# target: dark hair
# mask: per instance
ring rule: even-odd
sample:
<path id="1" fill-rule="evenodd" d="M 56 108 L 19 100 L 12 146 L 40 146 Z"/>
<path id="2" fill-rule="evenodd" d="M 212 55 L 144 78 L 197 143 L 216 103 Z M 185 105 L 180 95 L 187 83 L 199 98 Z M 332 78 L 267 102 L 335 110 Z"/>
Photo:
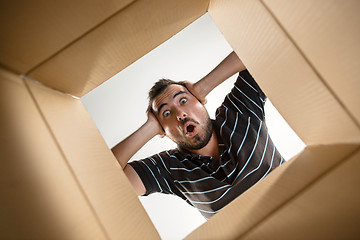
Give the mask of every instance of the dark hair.
<path id="1" fill-rule="evenodd" d="M 163 92 L 164 92 L 167 87 L 173 84 L 181 85 L 182 86 L 186 87 L 185 83 L 180 81 L 181 82 L 177 82 L 169 79 L 159 79 L 161 80 L 157 81 L 149 91 L 148 95 L 149 103 L 147 111 L 153 112 L 152 105 L 153 100 L 159 95 Z"/>

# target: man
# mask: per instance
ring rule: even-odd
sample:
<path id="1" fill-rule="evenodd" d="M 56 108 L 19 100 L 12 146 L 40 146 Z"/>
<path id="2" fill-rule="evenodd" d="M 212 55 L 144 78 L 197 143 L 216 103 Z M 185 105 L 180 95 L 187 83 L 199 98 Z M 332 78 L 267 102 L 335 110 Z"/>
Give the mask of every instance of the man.
<path id="1" fill-rule="evenodd" d="M 147 195 L 151 193 L 158 192 L 177 195 L 199 210 L 203 216 L 207 219 L 219 211 L 227 204 L 266 176 L 270 171 L 283 163 L 283 158 L 277 150 L 269 136 L 264 117 L 264 105 L 266 97 L 236 54 L 232 52 L 212 71 L 206 76 L 194 84 L 187 82 L 174 82 L 170 80 L 160 80 L 152 88 L 149 93 L 148 119 L 140 128 L 112 149 L 115 155 L 138 195 Z M 216 120 L 211 120 L 204 105 L 206 95 L 218 85 L 239 71 L 239 76 L 232 90 L 225 98 L 224 103 L 216 110 Z M 129 159 L 148 141 L 156 135 L 167 136 L 177 144 L 178 148 L 159 153 L 145 159 L 128 163 Z"/>

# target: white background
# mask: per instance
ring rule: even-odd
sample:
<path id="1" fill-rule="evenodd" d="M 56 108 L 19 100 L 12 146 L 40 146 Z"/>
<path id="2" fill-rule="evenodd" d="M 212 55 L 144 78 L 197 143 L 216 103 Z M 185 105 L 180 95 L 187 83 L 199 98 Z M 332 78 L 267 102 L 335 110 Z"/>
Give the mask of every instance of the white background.
<path id="1" fill-rule="evenodd" d="M 207 13 L 200 18 L 182 31 L 113 77 L 81 99 L 100 131 L 107 144 L 111 148 L 134 131 L 144 123 L 146 119 L 145 113 L 147 105 L 147 92 L 156 81 L 161 78 L 167 78 L 178 81 L 185 80 L 195 82 L 207 74 L 232 51 L 231 46 L 226 41 Z M 139 197 L 162 239 L 182 239 L 205 221 L 199 212 L 186 203 L 180 198 L 163 194 L 153 194 L 147 197 Z M 270 134 L 278 149 L 287 160 L 303 149 L 304 145 L 279 114 L 269 101 L 265 105 L 266 120 Z M 233 86 L 236 76 L 233 76 L 209 94 L 206 106 L 211 118 L 214 118 L 216 108 L 220 105 L 225 96 Z M 132 159 L 141 159 L 167 149 L 176 147 L 169 139 L 155 137 L 142 148 Z"/>

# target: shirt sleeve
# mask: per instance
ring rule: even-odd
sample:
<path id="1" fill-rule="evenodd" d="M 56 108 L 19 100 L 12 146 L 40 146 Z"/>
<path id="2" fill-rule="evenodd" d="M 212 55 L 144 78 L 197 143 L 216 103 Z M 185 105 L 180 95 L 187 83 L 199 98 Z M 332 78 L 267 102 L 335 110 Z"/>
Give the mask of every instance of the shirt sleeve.
<path id="1" fill-rule="evenodd" d="M 139 176 L 143 183 L 146 189 L 146 193 L 142 196 L 146 196 L 152 193 L 156 193 L 156 192 L 169 194 L 173 194 L 174 186 L 171 180 L 171 178 L 166 166 L 163 163 L 161 156 L 158 154 L 154 155 L 145 159 L 134 161 L 127 163 L 132 166 Z"/>
<path id="2" fill-rule="evenodd" d="M 249 70 L 245 70 L 240 72 L 238 77 L 231 92 L 227 95 L 224 101 L 224 104 L 229 107 L 242 114 L 246 113 L 253 117 L 260 119 L 258 120 L 263 120 L 265 116 L 264 111 L 264 105 L 266 100 L 266 96 L 260 88 L 254 79 L 248 71 Z"/>

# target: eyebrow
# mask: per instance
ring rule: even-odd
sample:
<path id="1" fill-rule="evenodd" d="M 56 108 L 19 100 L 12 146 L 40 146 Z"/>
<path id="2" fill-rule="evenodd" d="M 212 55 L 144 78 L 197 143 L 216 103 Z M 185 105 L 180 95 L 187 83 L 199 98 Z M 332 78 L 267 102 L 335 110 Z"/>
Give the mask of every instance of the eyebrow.
<path id="1" fill-rule="evenodd" d="M 176 93 L 175 93 L 173 97 L 173 99 L 177 96 L 181 94 L 187 93 L 184 91 L 180 91 Z M 158 115 L 159 114 L 163 106 L 164 108 L 164 106 L 168 104 L 166 103 L 164 103 L 160 105 L 160 108 L 159 106 L 157 113 L 158 111 Z"/>
<path id="2" fill-rule="evenodd" d="M 177 96 L 181 94 L 186 93 L 185 91 L 181 91 L 177 92 L 175 95 L 174 93 L 173 99 Z"/>

